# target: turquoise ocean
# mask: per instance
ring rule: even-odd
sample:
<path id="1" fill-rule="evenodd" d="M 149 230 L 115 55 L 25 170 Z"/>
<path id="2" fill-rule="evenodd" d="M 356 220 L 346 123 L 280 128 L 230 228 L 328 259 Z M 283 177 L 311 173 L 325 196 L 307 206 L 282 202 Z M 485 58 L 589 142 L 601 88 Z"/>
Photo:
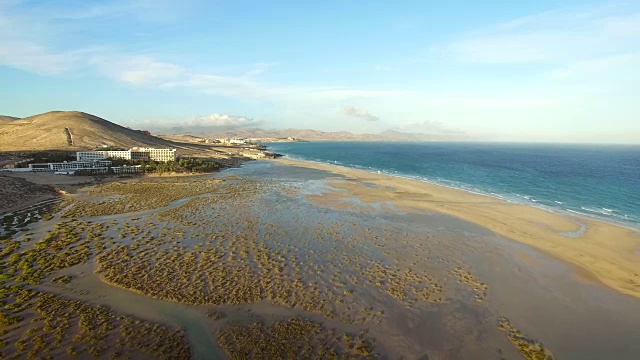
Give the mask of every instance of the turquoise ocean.
<path id="1" fill-rule="evenodd" d="M 579 214 L 621 224 L 636 229 L 640 229 L 640 145 L 597 145 L 486 143 L 454 143 L 432 142 L 417 143 L 379 142 L 296 142 L 266 144 L 270 150 L 285 155 L 290 158 L 337 165 L 425 181 L 459 189 L 552 210 Z"/>

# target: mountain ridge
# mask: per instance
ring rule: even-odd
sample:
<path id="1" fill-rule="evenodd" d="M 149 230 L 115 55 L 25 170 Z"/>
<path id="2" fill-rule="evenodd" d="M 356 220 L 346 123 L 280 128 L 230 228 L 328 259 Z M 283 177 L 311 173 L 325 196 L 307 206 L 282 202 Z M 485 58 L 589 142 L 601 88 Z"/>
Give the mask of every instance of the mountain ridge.
<path id="1" fill-rule="evenodd" d="M 102 145 L 127 148 L 136 146 L 175 147 L 172 142 L 150 135 L 140 131 L 127 128 L 91 114 L 75 111 L 53 111 L 20 119 L 11 117 L 3 117 L 4 121 L 0 122 L 0 151 L 24 151 L 65 150 L 72 151 L 92 149 Z"/>
<path id="2" fill-rule="evenodd" d="M 283 129 L 246 128 L 217 130 L 210 128 L 191 129 L 181 128 L 175 128 L 172 133 L 209 138 L 233 138 L 256 139 L 282 139 L 293 138 L 306 141 L 449 141 L 460 140 L 458 141 L 471 140 L 467 137 L 462 135 L 448 135 L 417 133 L 409 133 L 396 130 L 387 130 L 377 134 L 357 134 L 345 131 L 328 132 L 311 129 L 297 129 L 293 128 Z"/>

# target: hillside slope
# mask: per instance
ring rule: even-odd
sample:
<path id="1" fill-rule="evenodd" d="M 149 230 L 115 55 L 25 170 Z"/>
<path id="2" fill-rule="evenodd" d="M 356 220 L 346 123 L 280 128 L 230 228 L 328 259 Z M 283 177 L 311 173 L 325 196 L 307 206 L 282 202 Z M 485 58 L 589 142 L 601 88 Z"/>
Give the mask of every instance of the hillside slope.
<path id="1" fill-rule="evenodd" d="M 176 147 L 172 142 L 118 125 L 93 115 L 81 112 L 54 111 L 21 119 L 9 120 L 0 123 L 0 151 L 47 150 L 67 150 L 74 151 L 84 149 L 93 149 L 98 146 L 105 145 L 127 148 L 137 146 L 166 147 Z"/>
<path id="2" fill-rule="evenodd" d="M 17 120 L 20 118 L 10 116 L 0 115 L 0 125 L 5 124 L 11 122 L 15 120 Z"/>

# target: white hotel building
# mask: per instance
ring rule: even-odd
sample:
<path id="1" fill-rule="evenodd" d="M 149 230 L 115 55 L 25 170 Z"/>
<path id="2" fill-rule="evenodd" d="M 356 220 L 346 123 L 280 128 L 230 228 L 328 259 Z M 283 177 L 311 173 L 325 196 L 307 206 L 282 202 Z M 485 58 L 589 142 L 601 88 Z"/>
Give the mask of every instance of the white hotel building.
<path id="1" fill-rule="evenodd" d="M 84 151 L 76 153 L 77 161 L 92 161 L 110 158 L 116 159 L 135 160 L 144 160 L 146 159 L 160 162 L 175 161 L 176 159 L 176 149 L 139 148 L 135 147 L 125 151 Z"/>

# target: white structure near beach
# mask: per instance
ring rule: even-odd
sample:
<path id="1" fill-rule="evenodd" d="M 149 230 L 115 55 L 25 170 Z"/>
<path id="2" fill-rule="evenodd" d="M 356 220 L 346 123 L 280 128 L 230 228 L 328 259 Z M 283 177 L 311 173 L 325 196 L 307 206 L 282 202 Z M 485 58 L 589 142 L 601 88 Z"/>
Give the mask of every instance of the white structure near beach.
<path id="1" fill-rule="evenodd" d="M 92 174 L 106 174 L 110 172 L 118 174 L 129 173 L 137 173 L 142 171 L 142 165 L 115 167 L 112 166 L 112 161 L 107 159 L 146 160 L 151 160 L 161 162 L 175 161 L 176 157 L 176 149 L 141 148 L 135 147 L 128 150 L 124 150 L 112 151 L 108 150 L 100 151 L 81 151 L 76 153 L 76 157 L 77 161 L 67 161 L 56 163 L 35 163 L 29 164 L 27 168 L 19 168 L 3 169 L 0 171 L 13 172 L 53 172 L 56 174 L 61 174 L 70 175 L 74 174 L 79 170 L 90 170 Z"/>
<path id="2" fill-rule="evenodd" d="M 68 161 L 57 163 L 34 163 L 30 164 L 25 168 L 18 168 L 4 169 L 1 171 L 12 172 L 53 172 L 57 174 L 73 174 L 78 170 L 102 170 L 107 173 L 113 162 L 109 160 L 96 160 L 94 161 Z"/>
<path id="3" fill-rule="evenodd" d="M 107 168 L 111 166 L 112 162 L 108 160 L 97 160 L 95 161 L 75 161 L 56 163 L 41 163 L 29 164 L 29 169 L 32 171 L 50 171 L 71 170 L 84 169 L 103 168 Z"/>
<path id="4" fill-rule="evenodd" d="M 247 143 L 248 141 L 244 139 L 236 138 L 229 139 L 227 138 L 218 138 L 220 139 L 215 139 L 215 142 L 218 142 L 227 145 L 242 145 Z"/>
<path id="5" fill-rule="evenodd" d="M 111 158 L 114 159 L 137 160 L 151 160 L 161 162 L 176 161 L 176 149 L 150 148 L 141 148 L 135 147 L 128 150 L 120 151 L 104 150 L 106 151 L 82 151 L 76 153 L 77 161 L 92 161 Z"/>

